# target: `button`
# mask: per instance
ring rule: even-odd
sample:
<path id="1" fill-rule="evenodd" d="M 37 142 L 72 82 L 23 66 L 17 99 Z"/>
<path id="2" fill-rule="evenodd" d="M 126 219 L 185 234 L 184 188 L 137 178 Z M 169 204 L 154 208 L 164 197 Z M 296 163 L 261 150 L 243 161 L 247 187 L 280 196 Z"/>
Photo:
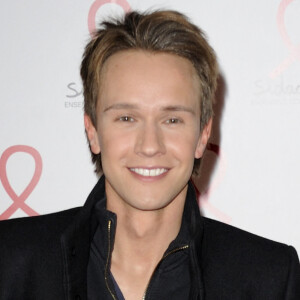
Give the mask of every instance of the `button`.
<path id="1" fill-rule="evenodd" d="M 76 248 L 74 247 L 72 247 L 71 251 L 71 255 L 74 256 L 76 255 Z"/>

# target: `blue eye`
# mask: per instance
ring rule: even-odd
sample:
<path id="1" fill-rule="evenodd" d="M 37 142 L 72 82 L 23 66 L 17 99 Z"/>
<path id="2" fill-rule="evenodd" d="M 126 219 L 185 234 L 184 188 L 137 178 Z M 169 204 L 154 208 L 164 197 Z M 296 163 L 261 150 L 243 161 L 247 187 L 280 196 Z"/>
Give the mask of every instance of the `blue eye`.
<path id="1" fill-rule="evenodd" d="M 135 120 L 131 117 L 127 116 L 123 116 L 119 118 L 120 121 L 127 122 L 132 122 Z"/>

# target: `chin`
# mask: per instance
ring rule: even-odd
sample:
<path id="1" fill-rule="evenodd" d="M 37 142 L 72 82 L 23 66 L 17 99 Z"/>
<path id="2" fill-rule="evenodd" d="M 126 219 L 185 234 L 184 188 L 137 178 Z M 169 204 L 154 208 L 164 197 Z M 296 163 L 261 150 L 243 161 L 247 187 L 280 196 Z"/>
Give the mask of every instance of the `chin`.
<path id="1" fill-rule="evenodd" d="M 167 204 L 163 206 L 159 205 L 148 204 L 150 205 L 141 205 L 143 204 L 134 206 L 135 209 L 141 211 L 148 212 L 152 212 L 159 211 L 163 209 L 167 206 L 169 205 Z"/>
<path id="2" fill-rule="evenodd" d="M 130 198 L 134 201 L 128 201 L 127 203 L 131 202 L 131 206 L 139 210 L 146 211 L 157 211 L 163 209 L 167 207 L 172 203 L 177 200 L 179 200 L 177 196 L 181 193 L 179 191 L 178 195 L 176 192 L 174 195 L 165 193 L 161 194 L 162 193 L 156 194 L 152 193 L 150 194 L 140 193 L 138 196 L 138 192 Z M 136 200 L 141 199 L 140 202 Z"/>

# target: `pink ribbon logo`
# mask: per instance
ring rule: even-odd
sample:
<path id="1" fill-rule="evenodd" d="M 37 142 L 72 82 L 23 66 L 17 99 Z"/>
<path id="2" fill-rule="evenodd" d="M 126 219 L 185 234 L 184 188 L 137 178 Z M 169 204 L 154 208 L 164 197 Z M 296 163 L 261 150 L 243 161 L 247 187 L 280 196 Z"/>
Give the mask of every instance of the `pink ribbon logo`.
<path id="1" fill-rule="evenodd" d="M 225 223 L 230 224 L 232 220 L 232 218 L 226 214 L 209 202 L 209 192 L 214 189 L 219 185 L 223 178 L 225 171 L 226 163 L 220 149 L 219 145 L 208 143 L 207 148 L 207 150 L 212 152 L 217 156 L 220 161 L 220 170 L 217 175 L 209 189 L 203 193 L 202 194 L 194 183 L 195 188 L 198 201 L 200 207 L 204 207 L 211 213 L 219 220 Z"/>
<path id="2" fill-rule="evenodd" d="M 35 216 L 39 214 L 28 206 L 25 201 L 34 189 L 39 181 L 42 171 L 42 159 L 38 151 L 30 146 L 22 145 L 16 145 L 10 147 L 4 151 L 0 159 L 0 180 L 5 190 L 10 197 L 14 201 L 0 216 L 0 220 L 8 219 L 11 216 L 20 208 L 29 216 Z M 6 168 L 7 162 L 10 156 L 18 152 L 22 152 L 27 153 L 32 156 L 35 162 L 35 170 L 33 175 L 29 183 L 22 193 L 18 196 L 13 189 L 10 184 L 8 179 L 7 174 Z"/>
<path id="3" fill-rule="evenodd" d="M 285 70 L 293 63 L 297 60 L 300 61 L 300 44 L 298 45 L 293 44 L 287 32 L 284 21 L 284 16 L 287 6 L 295 0 L 282 0 L 279 6 L 277 16 L 277 23 L 279 32 L 285 44 L 289 50 L 289 54 L 287 58 L 282 61 L 283 62 L 271 72 L 270 77 L 273 79 L 279 75 Z"/>
<path id="4" fill-rule="evenodd" d="M 93 36 L 94 33 L 96 29 L 96 14 L 99 8 L 106 4 L 110 4 L 110 3 L 119 5 L 124 11 L 125 12 L 127 12 L 131 10 L 130 6 L 126 0 L 96 0 L 91 6 L 89 11 L 88 18 L 88 28 L 91 36 Z"/>

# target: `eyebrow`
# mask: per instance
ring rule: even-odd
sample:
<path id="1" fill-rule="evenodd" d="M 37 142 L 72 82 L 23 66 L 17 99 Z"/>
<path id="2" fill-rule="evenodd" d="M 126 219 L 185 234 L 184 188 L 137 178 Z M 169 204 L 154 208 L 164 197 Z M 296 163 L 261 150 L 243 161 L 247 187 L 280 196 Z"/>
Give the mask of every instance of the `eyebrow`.
<path id="1" fill-rule="evenodd" d="M 134 104 L 124 103 L 116 103 L 104 109 L 104 112 L 106 112 L 110 110 L 114 110 L 131 109 L 139 109 L 138 105 Z M 186 106 L 180 105 L 169 105 L 161 108 L 162 111 L 182 111 L 190 113 L 194 115 L 195 115 L 195 111 L 191 108 Z"/>
<path id="2" fill-rule="evenodd" d="M 124 103 L 118 103 L 111 105 L 104 109 L 104 112 L 106 112 L 110 110 L 117 109 L 115 110 L 126 109 L 138 109 L 138 106 L 134 104 Z"/>
<path id="3" fill-rule="evenodd" d="M 195 113 L 195 111 L 191 108 L 186 106 L 178 105 L 172 105 L 164 107 L 161 109 L 164 111 L 181 111 L 188 112 L 194 115 Z"/>

